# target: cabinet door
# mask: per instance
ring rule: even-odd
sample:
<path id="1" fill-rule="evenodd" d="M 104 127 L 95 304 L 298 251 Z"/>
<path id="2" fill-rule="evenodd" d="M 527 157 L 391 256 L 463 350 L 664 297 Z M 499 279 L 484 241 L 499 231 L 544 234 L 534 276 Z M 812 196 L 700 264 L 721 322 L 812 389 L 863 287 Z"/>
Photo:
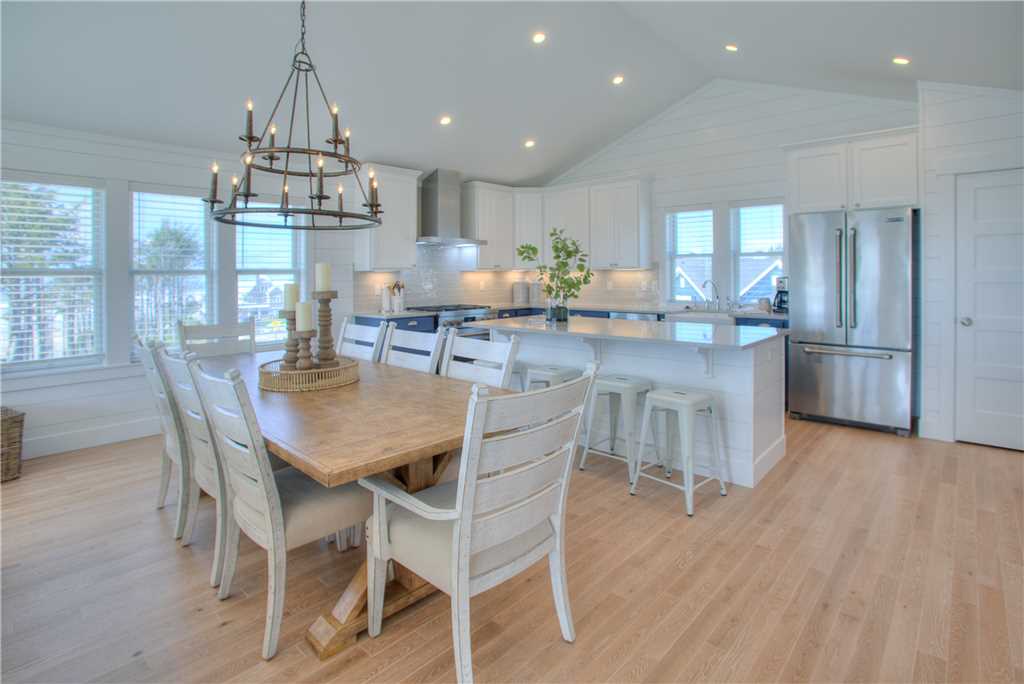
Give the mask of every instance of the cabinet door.
<path id="1" fill-rule="evenodd" d="M 850 203 L 853 208 L 877 208 L 916 205 L 918 200 L 917 143 L 916 134 L 910 133 L 855 141 L 850 144 Z"/>
<path id="2" fill-rule="evenodd" d="M 847 154 L 848 146 L 846 142 L 828 145 L 804 148 L 790 152 L 787 165 L 788 201 L 790 213 L 802 213 L 845 209 L 847 205 L 847 173 L 848 167 Z"/>
<path id="3" fill-rule="evenodd" d="M 595 268 L 634 268 L 646 265 L 641 263 L 641 238 L 646 239 L 640 215 L 639 181 L 595 186 L 590 189 L 590 243 L 591 265 Z"/>
<path id="4" fill-rule="evenodd" d="M 547 191 L 544 196 L 545 260 L 551 261 L 551 250 L 549 234 L 552 228 L 564 229 L 566 238 L 576 239 L 585 253 L 589 251 L 590 246 L 589 231 L 589 193 L 587 187 Z"/>
<path id="5" fill-rule="evenodd" d="M 508 191 L 484 187 L 471 188 L 470 216 L 471 226 L 463 226 L 478 239 L 483 240 L 487 243 L 478 247 L 477 269 L 509 269 L 514 267 L 515 207 L 513 195 Z"/>
<path id="6" fill-rule="evenodd" d="M 514 194 L 515 234 L 515 247 L 528 243 L 537 246 L 541 251 L 540 258 L 544 259 L 544 248 L 543 195 L 537 192 L 518 192 Z M 521 261 L 516 255 L 515 267 L 527 269 L 535 267 L 534 263 Z"/>
<path id="7" fill-rule="evenodd" d="M 605 186 L 590 187 L 590 264 L 593 269 L 612 268 L 615 261 L 618 256 L 615 208 L 615 186 Z"/>
<path id="8" fill-rule="evenodd" d="M 355 263 L 357 270 L 400 270 L 414 267 L 416 260 L 416 244 L 418 213 L 418 191 L 416 179 L 410 176 L 389 174 L 380 169 L 378 173 L 381 202 L 383 211 L 381 226 L 356 232 Z M 358 192 L 350 192 L 346 185 L 346 197 L 361 197 Z"/>

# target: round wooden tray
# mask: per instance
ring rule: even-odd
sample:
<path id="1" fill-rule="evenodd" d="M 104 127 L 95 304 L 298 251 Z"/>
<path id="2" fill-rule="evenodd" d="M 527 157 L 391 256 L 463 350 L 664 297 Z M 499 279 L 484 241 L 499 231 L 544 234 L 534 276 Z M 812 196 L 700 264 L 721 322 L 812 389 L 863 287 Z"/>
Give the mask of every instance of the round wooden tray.
<path id="1" fill-rule="evenodd" d="M 320 390 L 338 387 L 354 383 L 359 380 L 358 363 L 355 359 L 337 356 L 338 366 L 305 370 L 281 370 L 281 360 L 275 360 L 262 364 L 259 369 L 259 387 L 264 390 L 282 392 L 299 392 Z"/>

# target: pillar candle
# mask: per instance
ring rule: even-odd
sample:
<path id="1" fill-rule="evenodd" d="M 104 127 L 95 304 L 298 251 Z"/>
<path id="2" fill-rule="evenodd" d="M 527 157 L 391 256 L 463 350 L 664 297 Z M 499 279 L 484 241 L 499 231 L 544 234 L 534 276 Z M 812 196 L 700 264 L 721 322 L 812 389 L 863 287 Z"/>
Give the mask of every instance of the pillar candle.
<path id="1" fill-rule="evenodd" d="M 247 139 L 251 139 L 253 136 L 253 112 L 254 104 L 251 98 L 246 103 L 246 120 L 245 135 Z"/>
<path id="2" fill-rule="evenodd" d="M 295 306 L 296 316 L 296 330 L 300 332 L 313 331 L 313 303 L 309 301 L 298 302 Z"/>
<path id="3" fill-rule="evenodd" d="M 209 198 L 211 200 L 217 200 L 218 192 L 218 183 L 219 165 L 214 161 L 211 167 L 211 180 Z"/>
<path id="4" fill-rule="evenodd" d="M 289 311 L 295 311 L 298 299 L 298 285 L 290 283 L 288 283 L 283 286 L 283 309 Z"/>
<path id="5" fill-rule="evenodd" d="M 315 290 L 320 291 L 326 291 L 331 289 L 331 264 L 323 262 L 319 262 L 315 264 Z"/>

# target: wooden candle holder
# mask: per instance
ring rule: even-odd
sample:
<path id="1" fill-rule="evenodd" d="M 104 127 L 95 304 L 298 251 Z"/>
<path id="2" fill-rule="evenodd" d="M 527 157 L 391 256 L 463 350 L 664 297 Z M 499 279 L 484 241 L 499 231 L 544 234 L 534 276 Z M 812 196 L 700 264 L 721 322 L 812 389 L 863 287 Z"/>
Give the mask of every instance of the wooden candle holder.
<path id="1" fill-rule="evenodd" d="M 280 310 L 279 315 L 286 320 L 287 336 L 285 344 L 285 353 L 282 359 L 281 366 L 281 370 L 296 370 L 296 365 L 298 358 L 299 341 L 295 336 L 295 310 Z"/>
<path id="2" fill-rule="evenodd" d="M 312 359 L 311 346 L 312 338 L 316 335 L 315 331 L 297 331 L 293 334 L 298 340 L 298 350 L 296 366 L 296 370 L 302 371 L 313 369 L 315 365 Z"/>
<path id="3" fill-rule="evenodd" d="M 330 368 L 338 366 L 332 333 L 332 315 L 330 302 L 338 297 L 337 291 L 333 290 L 314 291 L 311 296 L 319 302 L 318 311 L 318 320 L 319 332 L 318 336 L 317 365 L 322 368 Z"/>

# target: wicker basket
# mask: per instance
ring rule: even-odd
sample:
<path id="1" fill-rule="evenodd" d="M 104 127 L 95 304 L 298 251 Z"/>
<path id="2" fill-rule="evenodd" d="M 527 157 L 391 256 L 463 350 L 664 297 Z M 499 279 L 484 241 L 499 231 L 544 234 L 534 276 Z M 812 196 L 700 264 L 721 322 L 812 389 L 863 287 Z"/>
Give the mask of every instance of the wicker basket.
<path id="1" fill-rule="evenodd" d="M 359 380 L 358 361 L 345 357 L 338 357 L 339 365 L 335 367 L 304 370 L 280 370 L 281 360 L 276 360 L 262 364 L 259 369 L 259 387 L 265 390 L 281 392 L 299 392 L 320 390 L 338 387 L 354 383 Z"/>
<path id="2" fill-rule="evenodd" d="M 24 420 L 25 414 L 6 407 L 0 407 L 0 483 L 20 477 L 22 461 L 21 457 L 22 451 L 22 441 Z"/>

